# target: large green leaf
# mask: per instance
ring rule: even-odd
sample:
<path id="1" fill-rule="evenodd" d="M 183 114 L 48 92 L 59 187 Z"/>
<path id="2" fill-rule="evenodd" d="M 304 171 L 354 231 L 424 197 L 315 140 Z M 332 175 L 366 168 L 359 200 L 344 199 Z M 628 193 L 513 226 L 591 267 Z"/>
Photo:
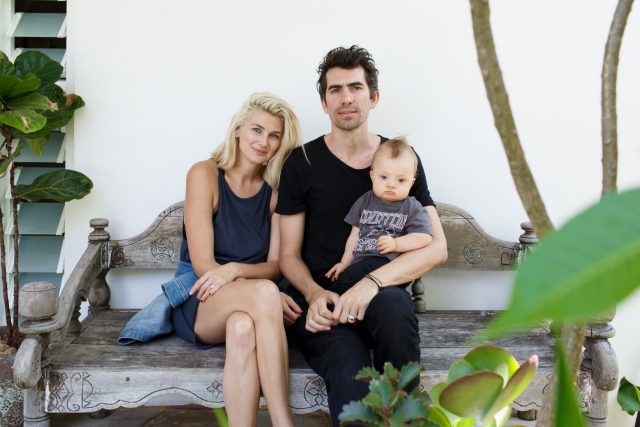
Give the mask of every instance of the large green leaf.
<path id="1" fill-rule="evenodd" d="M 431 421 L 443 427 L 453 427 L 449 419 L 446 414 L 442 409 L 435 405 L 430 405 L 428 408 L 428 416 Z"/>
<path id="2" fill-rule="evenodd" d="M 482 419 L 491 405 L 499 394 L 503 386 L 503 380 L 501 376 L 493 372 L 481 371 L 460 378 L 446 386 L 440 394 L 439 399 L 440 406 L 450 412 L 458 416 L 467 418 Z"/>
<path id="3" fill-rule="evenodd" d="M 2 157 L 0 160 L 0 177 L 4 176 L 6 172 L 12 161 L 20 155 L 21 149 L 20 145 L 18 145 L 15 150 L 12 154 L 6 157 Z"/>
<path id="4" fill-rule="evenodd" d="M 622 410 L 626 412 L 630 415 L 634 415 L 635 413 L 640 412 L 640 389 L 636 386 L 631 383 L 624 377 L 620 380 L 620 384 L 617 396 L 617 400 L 620 405 Z"/>
<path id="5" fill-rule="evenodd" d="M 38 51 L 28 51 L 21 54 L 16 58 L 15 63 L 16 72 L 19 77 L 32 73 L 36 75 L 42 82 L 42 86 L 47 86 L 56 82 L 62 74 L 63 68 L 59 63 L 53 60 L 43 53 Z"/>
<path id="6" fill-rule="evenodd" d="M 80 108 L 85 105 L 81 97 L 74 94 L 64 96 L 64 103 L 58 103 L 58 111 L 47 111 L 43 113 L 47 119 L 47 123 L 46 128 L 49 130 L 56 130 L 66 125 L 72 118 L 76 109 Z"/>
<path id="7" fill-rule="evenodd" d="M 482 337 L 487 338 L 525 329 L 536 325 L 547 319 L 562 322 L 584 321 L 612 308 L 640 285 L 640 189 L 635 189 L 616 195 L 609 196 L 571 220 L 562 228 L 548 236 L 527 258 L 517 271 L 509 309 L 490 323 Z"/>
<path id="8" fill-rule="evenodd" d="M 52 102 L 45 96 L 38 93 L 32 93 L 22 97 L 16 98 L 7 104 L 8 108 L 16 110 L 21 109 L 48 110 L 54 111 L 58 109 L 57 103 Z"/>
<path id="9" fill-rule="evenodd" d="M 62 169 L 46 173 L 34 179 L 32 183 L 28 185 L 18 185 L 16 188 L 16 194 L 18 199 L 30 202 L 47 201 L 66 202 L 75 199 L 79 199 L 85 196 L 91 191 L 93 184 L 91 180 L 83 174 L 76 171 Z"/>
<path id="10" fill-rule="evenodd" d="M 502 376 L 505 384 L 514 372 L 518 371 L 519 364 L 510 352 L 503 348 L 491 345 L 482 345 L 471 350 L 464 358 L 476 371 L 490 371 L 498 373 Z M 503 371 L 506 366 L 506 372 Z"/>
<path id="11" fill-rule="evenodd" d="M 7 99 L 11 98 L 35 91 L 40 87 L 40 81 L 33 75 L 27 80 L 23 80 L 13 75 L 0 75 L 0 97 Z"/>
<path id="12" fill-rule="evenodd" d="M 585 420 L 578 406 L 578 402 L 573 379 L 559 338 L 556 338 L 556 344 L 558 384 L 554 410 L 555 414 L 555 427 L 562 427 L 567 426 L 576 427 L 586 427 Z"/>
<path id="13" fill-rule="evenodd" d="M 19 130 L 26 134 L 37 131 L 43 128 L 47 121 L 45 117 L 29 109 L 22 109 L 20 110 L 10 110 L 0 113 L 0 122 Z"/>
<path id="14" fill-rule="evenodd" d="M 448 382 L 452 382 L 463 376 L 474 373 L 476 370 L 470 363 L 463 359 L 459 359 L 451 364 L 449 368 L 447 380 Z"/>
<path id="15" fill-rule="evenodd" d="M 19 97 L 30 93 L 35 91 L 39 89 L 41 85 L 41 80 L 37 78 L 36 74 L 30 73 L 17 80 L 19 80 L 13 87 L 9 93 L 6 96 L 7 99 L 11 99 Z"/>
<path id="16" fill-rule="evenodd" d="M 15 71 L 15 67 L 14 66 L 9 60 L 3 52 L 0 52 L 0 75 L 5 76 L 14 75 Z"/>
<path id="17" fill-rule="evenodd" d="M 357 401 L 353 401 L 344 406 L 342 411 L 338 417 L 341 425 L 349 423 L 354 423 L 356 422 L 366 426 L 379 426 L 382 422 L 380 418 L 361 402 Z"/>
<path id="18" fill-rule="evenodd" d="M 519 368 L 511 377 L 506 385 L 495 400 L 485 416 L 485 422 L 486 422 L 512 403 L 526 388 L 530 383 L 534 376 L 537 369 L 538 361 L 538 357 L 533 355 L 519 367 Z"/>
<path id="19" fill-rule="evenodd" d="M 30 137 L 31 136 L 24 137 L 21 139 L 25 142 L 32 152 L 38 155 L 43 155 L 44 151 L 44 146 L 49 138 L 49 130 L 45 133 L 47 134 Z"/>

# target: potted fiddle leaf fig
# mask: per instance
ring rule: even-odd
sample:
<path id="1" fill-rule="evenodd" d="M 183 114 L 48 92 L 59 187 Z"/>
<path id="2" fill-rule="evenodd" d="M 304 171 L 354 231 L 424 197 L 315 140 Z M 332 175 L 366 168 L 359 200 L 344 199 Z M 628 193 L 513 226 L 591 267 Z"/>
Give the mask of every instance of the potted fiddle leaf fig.
<path id="1" fill-rule="evenodd" d="M 74 94 L 65 94 L 62 88 L 56 84 L 64 70 L 61 65 L 41 52 L 33 51 L 22 53 L 12 63 L 4 52 L 0 52 L 0 135 L 4 138 L 0 143 L 0 177 L 9 173 L 9 185 L 11 193 L 11 207 L 13 218 L 13 244 L 14 254 L 13 277 L 13 316 L 10 310 L 9 284 L 7 278 L 6 253 L 4 237 L 4 214 L 0 208 L 0 264 L 4 305 L 8 335 L 7 342 L 10 346 L 18 348 L 20 341 L 18 326 L 19 255 L 18 250 L 19 237 L 18 204 L 22 202 L 54 201 L 63 202 L 81 198 L 90 192 L 93 184 L 89 178 L 79 172 L 63 169 L 46 173 L 36 178 L 28 185 L 16 185 L 14 160 L 18 157 L 23 146 L 18 144 L 18 140 L 22 140 L 27 148 L 40 156 L 51 132 L 65 126 L 72 118 L 76 109 L 81 108 L 84 104 L 82 98 Z"/>

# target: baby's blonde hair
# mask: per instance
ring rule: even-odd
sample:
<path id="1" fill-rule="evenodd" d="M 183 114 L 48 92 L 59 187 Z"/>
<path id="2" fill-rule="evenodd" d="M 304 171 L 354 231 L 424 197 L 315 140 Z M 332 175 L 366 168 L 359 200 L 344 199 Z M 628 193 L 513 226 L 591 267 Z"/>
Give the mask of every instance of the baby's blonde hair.
<path id="1" fill-rule="evenodd" d="M 286 101 L 272 93 L 264 92 L 258 92 L 250 95 L 241 108 L 232 119 L 224 142 L 213 151 L 211 157 L 221 169 L 226 171 L 232 168 L 236 162 L 238 141 L 236 135 L 236 131 L 245 124 L 254 112 L 263 111 L 281 119 L 283 123 L 283 132 L 279 148 L 274 156 L 267 163 L 263 176 L 265 180 L 276 192 L 279 186 L 280 173 L 284 162 L 293 149 L 300 145 L 300 128 L 296 114 Z"/>
<path id="2" fill-rule="evenodd" d="M 404 137 L 396 137 L 385 142 L 380 145 L 374 154 L 371 168 L 373 169 L 378 158 L 383 155 L 387 155 L 392 159 L 396 159 L 401 155 L 407 153 L 413 161 L 414 171 L 414 176 L 417 172 L 418 160 L 413 148 L 409 145 Z"/>

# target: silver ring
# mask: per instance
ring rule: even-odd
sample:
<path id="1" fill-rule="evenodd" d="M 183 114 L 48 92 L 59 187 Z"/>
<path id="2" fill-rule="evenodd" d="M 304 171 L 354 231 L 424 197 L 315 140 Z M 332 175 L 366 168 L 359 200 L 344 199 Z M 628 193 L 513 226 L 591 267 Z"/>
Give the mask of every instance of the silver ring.
<path id="1" fill-rule="evenodd" d="M 347 318 L 348 322 L 352 323 L 356 321 L 356 317 L 351 315 L 347 315 L 349 316 Z"/>
<path id="2" fill-rule="evenodd" d="M 214 288 L 214 284 L 213 283 L 208 286 L 208 290 L 210 290 Z"/>

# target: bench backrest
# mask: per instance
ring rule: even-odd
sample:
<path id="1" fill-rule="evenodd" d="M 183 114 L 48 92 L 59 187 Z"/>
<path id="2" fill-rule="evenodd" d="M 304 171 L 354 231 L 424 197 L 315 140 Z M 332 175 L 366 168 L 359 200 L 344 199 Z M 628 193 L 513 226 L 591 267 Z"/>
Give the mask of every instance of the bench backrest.
<path id="1" fill-rule="evenodd" d="M 453 205 L 438 203 L 438 211 L 448 243 L 448 260 L 441 268 L 468 270 L 488 270 L 497 271 L 513 269 L 520 258 L 523 247 L 522 243 L 502 241 L 487 234 L 472 216 L 462 209 Z M 110 268 L 129 268 L 142 269 L 175 268 L 178 261 L 182 236 L 183 212 L 184 202 L 178 202 L 161 212 L 153 223 L 144 231 L 133 238 L 110 241 Z"/>

